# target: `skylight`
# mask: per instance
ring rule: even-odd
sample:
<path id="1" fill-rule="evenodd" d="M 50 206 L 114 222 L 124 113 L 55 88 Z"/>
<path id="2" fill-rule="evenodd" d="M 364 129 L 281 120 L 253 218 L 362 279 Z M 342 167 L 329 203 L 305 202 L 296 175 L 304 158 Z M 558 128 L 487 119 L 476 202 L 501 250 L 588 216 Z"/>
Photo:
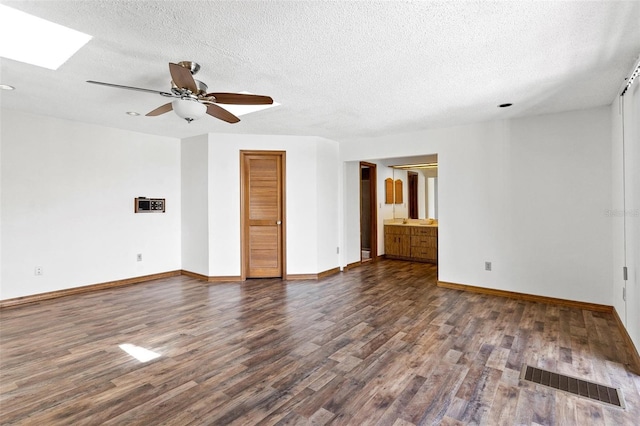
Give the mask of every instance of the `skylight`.
<path id="1" fill-rule="evenodd" d="M 0 57 L 6 58 L 50 69 L 55 71 L 90 40 L 92 36 L 80 32 L 9 7 L 0 4 Z"/>

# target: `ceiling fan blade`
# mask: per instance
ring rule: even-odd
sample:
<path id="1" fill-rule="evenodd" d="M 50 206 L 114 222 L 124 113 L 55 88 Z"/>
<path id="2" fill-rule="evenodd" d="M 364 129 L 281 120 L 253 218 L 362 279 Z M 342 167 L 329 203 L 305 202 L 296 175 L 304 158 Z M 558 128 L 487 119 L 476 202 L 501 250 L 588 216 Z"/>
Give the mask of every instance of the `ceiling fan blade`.
<path id="1" fill-rule="evenodd" d="M 89 80 L 88 79 L 87 83 L 95 84 L 110 87 L 118 88 L 122 89 L 139 91 L 151 93 L 158 94 L 165 96 L 173 96 L 172 94 L 165 92 L 149 89 L 135 87 L 119 85 L 115 84 L 101 82 Z"/>
<path id="2" fill-rule="evenodd" d="M 189 90 L 196 95 L 198 92 L 197 86 L 195 81 L 189 69 L 177 64 L 169 63 L 170 72 L 172 79 L 176 86 L 180 88 Z"/>
<path id="3" fill-rule="evenodd" d="M 269 104 L 273 104 L 273 99 L 268 96 L 248 94 L 236 93 L 209 93 L 205 96 L 211 96 L 215 97 L 215 102 L 223 104 L 255 105 Z"/>
<path id="4" fill-rule="evenodd" d="M 207 114 L 219 119 L 225 121 L 229 123 L 236 123 L 241 120 L 233 114 L 226 110 L 214 104 L 207 104 Z"/>
<path id="5" fill-rule="evenodd" d="M 172 110 L 172 103 L 167 103 L 157 108 L 146 114 L 146 116 L 157 116 L 163 114 Z"/>

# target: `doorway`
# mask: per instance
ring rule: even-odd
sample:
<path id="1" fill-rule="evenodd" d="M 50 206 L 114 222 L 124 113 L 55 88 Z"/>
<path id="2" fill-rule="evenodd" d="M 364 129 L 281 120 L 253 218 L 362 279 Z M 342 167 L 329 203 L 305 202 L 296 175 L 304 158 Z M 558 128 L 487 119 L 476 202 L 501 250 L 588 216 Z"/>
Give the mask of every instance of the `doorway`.
<path id="1" fill-rule="evenodd" d="M 376 171 L 376 165 L 371 163 L 364 162 L 360 162 L 360 232 L 361 262 L 367 262 L 377 258 L 377 194 Z"/>
<path id="2" fill-rule="evenodd" d="M 285 151 L 240 151 L 241 168 L 241 233 L 242 279 L 251 278 L 272 278 L 277 277 L 284 278 L 286 274 L 285 255 Z"/>
<path id="3" fill-rule="evenodd" d="M 418 196 L 418 173 L 416 172 L 408 171 L 408 217 L 412 219 L 418 219 L 419 215 Z"/>

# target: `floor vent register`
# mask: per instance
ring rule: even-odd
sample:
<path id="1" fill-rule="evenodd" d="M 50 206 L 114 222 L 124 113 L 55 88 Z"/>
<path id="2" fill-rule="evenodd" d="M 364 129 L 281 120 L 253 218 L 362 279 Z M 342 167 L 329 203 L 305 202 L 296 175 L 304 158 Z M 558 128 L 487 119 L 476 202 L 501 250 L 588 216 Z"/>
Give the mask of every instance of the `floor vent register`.
<path id="1" fill-rule="evenodd" d="M 526 381 L 538 384 L 585 398 L 620 408 L 624 409 L 625 405 L 621 389 L 609 387 L 604 385 L 541 369 L 524 364 L 521 371 L 520 379 Z"/>

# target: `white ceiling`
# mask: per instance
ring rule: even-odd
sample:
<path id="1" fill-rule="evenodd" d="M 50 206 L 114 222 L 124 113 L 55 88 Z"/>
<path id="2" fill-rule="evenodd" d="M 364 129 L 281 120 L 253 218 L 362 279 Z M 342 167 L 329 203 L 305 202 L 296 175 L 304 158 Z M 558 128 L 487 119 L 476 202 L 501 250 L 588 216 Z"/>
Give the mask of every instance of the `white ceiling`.
<path id="1" fill-rule="evenodd" d="M 541 114 L 610 104 L 640 53 L 640 2 L 527 2 L 295 1 L 12 1 L 0 0 L 3 4 L 92 35 L 93 39 L 56 72 L 2 58 L 0 83 L 16 86 L 16 91 L 0 93 L 2 107 L 146 133 L 182 137 L 210 132 L 264 134 L 316 135 L 341 141 L 362 137 L 382 135 L 502 118 Z M 210 91 L 245 91 L 272 96 L 281 106 L 241 117 L 241 123 L 231 125 L 208 116 L 189 125 L 172 113 L 156 117 L 129 117 L 125 111 L 147 112 L 167 101 L 159 95 L 89 85 L 87 79 L 165 91 L 169 91 L 168 63 L 191 59 L 203 66 L 197 78 L 207 83 Z M 512 109 L 498 109 L 498 103 L 514 102 Z"/>

